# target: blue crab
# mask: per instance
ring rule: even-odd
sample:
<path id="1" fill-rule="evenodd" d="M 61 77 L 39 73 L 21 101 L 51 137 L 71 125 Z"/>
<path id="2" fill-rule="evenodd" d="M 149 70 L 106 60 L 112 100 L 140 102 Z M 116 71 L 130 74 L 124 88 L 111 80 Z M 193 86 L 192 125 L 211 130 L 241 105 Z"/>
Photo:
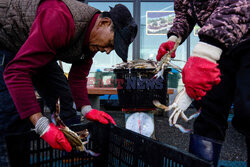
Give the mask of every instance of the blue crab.
<path id="1" fill-rule="evenodd" d="M 182 125 L 178 124 L 177 123 L 178 118 L 180 117 L 186 122 L 187 122 L 197 117 L 200 113 L 200 111 L 196 112 L 189 117 L 187 117 L 184 113 L 191 104 L 192 103 L 192 99 L 188 96 L 185 90 L 185 88 L 183 88 L 177 95 L 174 100 L 174 101 L 170 106 L 166 106 L 162 104 L 157 100 L 154 100 L 153 103 L 156 107 L 164 110 L 165 111 L 169 111 L 173 109 L 173 111 L 170 116 L 169 119 L 169 124 L 170 126 L 174 126 L 179 129 L 182 133 L 188 133 L 192 130 L 190 129 L 185 129 Z"/>
<path id="2" fill-rule="evenodd" d="M 165 67 L 169 66 L 175 69 L 180 72 L 182 71 L 182 69 L 176 65 L 175 66 L 172 62 L 171 64 L 171 55 L 177 48 L 178 47 L 181 40 L 182 39 L 178 38 L 174 46 L 174 48 L 163 56 L 158 64 L 158 65 L 155 71 L 156 74 L 155 75 L 153 78 L 159 78 L 159 77 L 163 78 L 163 75 Z"/>
<path id="3" fill-rule="evenodd" d="M 56 104 L 56 112 L 52 114 L 51 119 L 54 124 L 58 127 L 60 131 L 62 131 L 64 135 L 71 145 L 74 148 L 79 151 L 84 151 L 89 154 L 93 156 L 99 156 L 99 153 L 96 153 L 90 150 L 87 150 L 85 146 L 89 141 L 90 135 L 88 129 L 85 129 L 81 131 L 77 132 L 75 132 L 70 129 L 64 124 L 59 115 L 60 113 L 60 98 L 59 98 Z M 82 140 L 86 140 L 87 141 L 82 141 Z"/>

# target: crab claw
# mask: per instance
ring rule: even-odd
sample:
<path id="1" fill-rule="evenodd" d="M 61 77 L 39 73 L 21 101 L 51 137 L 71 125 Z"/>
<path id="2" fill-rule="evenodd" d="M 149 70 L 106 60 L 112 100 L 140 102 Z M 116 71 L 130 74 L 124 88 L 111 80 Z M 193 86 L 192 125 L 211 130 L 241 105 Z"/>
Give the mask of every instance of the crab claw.
<path id="1" fill-rule="evenodd" d="M 180 115 L 183 111 L 179 108 L 177 107 L 170 116 L 169 119 L 169 125 L 172 126 L 175 124 L 176 124 L 177 121 Z"/>
<path id="2" fill-rule="evenodd" d="M 185 88 L 183 88 L 178 94 L 175 98 L 174 102 L 173 102 L 172 106 L 174 109 L 174 110 L 171 115 L 169 119 L 169 124 L 171 125 L 176 124 L 177 121 L 180 115 L 186 122 L 189 120 L 184 113 L 190 105 L 192 103 L 192 99 L 188 96 L 185 90 Z"/>
<path id="3" fill-rule="evenodd" d="M 192 100 L 187 94 L 185 90 L 185 88 L 183 88 L 178 94 L 175 98 L 175 99 L 172 105 L 171 105 L 174 110 L 170 116 L 169 119 L 169 125 L 172 126 L 174 125 L 177 128 L 183 133 L 187 133 L 191 131 L 191 129 L 185 129 L 182 125 L 178 124 L 177 123 L 178 119 L 181 118 L 186 122 L 187 122 L 197 117 L 200 113 L 200 111 L 197 112 L 193 114 L 189 117 L 186 116 L 184 112 L 185 112 L 192 102 Z"/>
<path id="4" fill-rule="evenodd" d="M 188 120 L 188 121 L 198 117 L 199 116 L 201 111 L 197 111 L 199 112 L 196 112 L 189 117 Z"/>
<path id="5" fill-rule="evenodd" d="M 163 69 L 161 70 L 151 78 L 154 79 L 158 79 L 159 78 L 164 79 L 163 75 L 164 71 Z"/>
<path id="6" fill-rule="evenodd" d="M 158 108 L 163 109 L 165 111 L 170 111 L 172 109 L 172 105 L 168 106 L 166 106 L 162 104 L 157 100 L 153 100 L 153 104 Z"/>
<path id="7" fill-rule="evenodd" d="M 56 121 L 54 117 L 54 112 L 51 116 L 51 120 L 54 125 L 57 125 Z"/>
<path id="8" fill-rule="evenodd" d="M 84 151 L 92 156 L 96 157 L 100 155 L 100 153 L 96 153 L 90 150 L 86 150 Z"/>
<path id="9" fill-rule="evenodd" d="M 86 153 L 92 155 L 90 156 L 95 156 L 96 157 L 100 155 L 100 153 L 96 153 L 90 150 L 87 150 L 85 146 L 84 145 L 88 143 L 90 138 L 90 134 L 89 134 L 86 141 L 83 142 L 83 148 L 85 149 L 83 149 Z"/>
<path id="10" fill-rule="evenodd" d="M 175 124 L 174 126 L 179 129 L 182 133 L 188 133 L 192 131 L 191 129 L 185 129 L 182 125 L 178 124 Z"/>

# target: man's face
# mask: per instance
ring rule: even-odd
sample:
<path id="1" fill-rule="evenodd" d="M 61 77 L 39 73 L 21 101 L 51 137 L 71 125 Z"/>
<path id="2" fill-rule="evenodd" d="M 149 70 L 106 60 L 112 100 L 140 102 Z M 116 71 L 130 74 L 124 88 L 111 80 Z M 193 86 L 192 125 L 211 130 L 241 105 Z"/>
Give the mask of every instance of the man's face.
<path id="1" fill-rule="evenodd" d="M 96 21 L 99 23 L 97 23 L 93 33 L 91 32 L 90 38 L 89 41 L 89 47 L 90 51 L 94 52 L 98 52 L 98 51 L 102 52 L 106 52 L 108 55 L 114 48 L 114 33 L 112 30 L 112 24 L 111 20 L 108 20 L 108 18 L 99 18 L 101 19 Z"/>

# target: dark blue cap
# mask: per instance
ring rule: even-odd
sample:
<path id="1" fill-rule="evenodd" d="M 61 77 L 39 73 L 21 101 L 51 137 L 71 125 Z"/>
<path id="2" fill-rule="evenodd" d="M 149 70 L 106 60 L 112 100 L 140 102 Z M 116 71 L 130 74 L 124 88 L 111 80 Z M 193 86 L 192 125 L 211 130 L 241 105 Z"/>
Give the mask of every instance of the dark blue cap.
<path id="1" fill-rule="evenodd" d="M 137 32 L 137 25 L 134 20 L 130 12 L 127 7 L 121 4 L 117 4 L 114 8 L 110 7 L 110 11 L 109 11 L 112 21 L 114 25 L 115 30 L 114 39 L 114 48 L 116 52 L 121 59 L 126 62 L 128 57 L 128 49 L 129 45 L 133 42 L 136 36 Z"/>

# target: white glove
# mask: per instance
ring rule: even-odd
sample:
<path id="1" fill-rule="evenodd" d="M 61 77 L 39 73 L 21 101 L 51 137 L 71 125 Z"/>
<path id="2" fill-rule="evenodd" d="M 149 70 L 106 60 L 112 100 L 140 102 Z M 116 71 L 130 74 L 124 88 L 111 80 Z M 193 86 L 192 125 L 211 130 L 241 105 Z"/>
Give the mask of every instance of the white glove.
<path id="1" fill-rule="evenodd" d="M 176 124 L 176 123 L 179 117 L 183 118 L 185 122 L 187 122 L 192 119 L 197 117 L 199 114 L 199 112 L 192 114 L 188 119 L 187 117 L 184 113 L 191 104 L 192 103 L 192 99 L 188 96 L 185 90 L 185 88 L 183 88 L 177 95 L 172 105 L 169 106 L 169 109 L 174 109 L 174 110 L 170 116 L 169 119 L 169 125 L 171 126 L 175 125 L 174 126 L 178 128 L 184 133 L 186 133 L 190 131 L 189 129 L 186 129 L 181 126 L 182 125 Z"/>
<path id="2" fill-rule="evenodd" d="M 89 105 L 87 105 L 83 107 L 82 106 L 81 111 L 82 115 L 84 116 L 92 110 L 92 107 Z"/>
<path id="3" fill-rule="evenodd" d="M 192 100 L 187 94 L 185 90 L 185 88 L 183 88 L 177 95 L 174 100 L 175 101 L 171 104 L 171 108 L 174 109 L 174 110 L 170 116 L 169 118 L 169 122 L 170 126 L 175 125 L 177 121 L 180 115 L 181 115 L 181 116 L 185 121 L 189 121 L 188 120 L 184 113 L 183 112 L 187 110 L 187 108 L 191 105 L 192 101 Z"/>

